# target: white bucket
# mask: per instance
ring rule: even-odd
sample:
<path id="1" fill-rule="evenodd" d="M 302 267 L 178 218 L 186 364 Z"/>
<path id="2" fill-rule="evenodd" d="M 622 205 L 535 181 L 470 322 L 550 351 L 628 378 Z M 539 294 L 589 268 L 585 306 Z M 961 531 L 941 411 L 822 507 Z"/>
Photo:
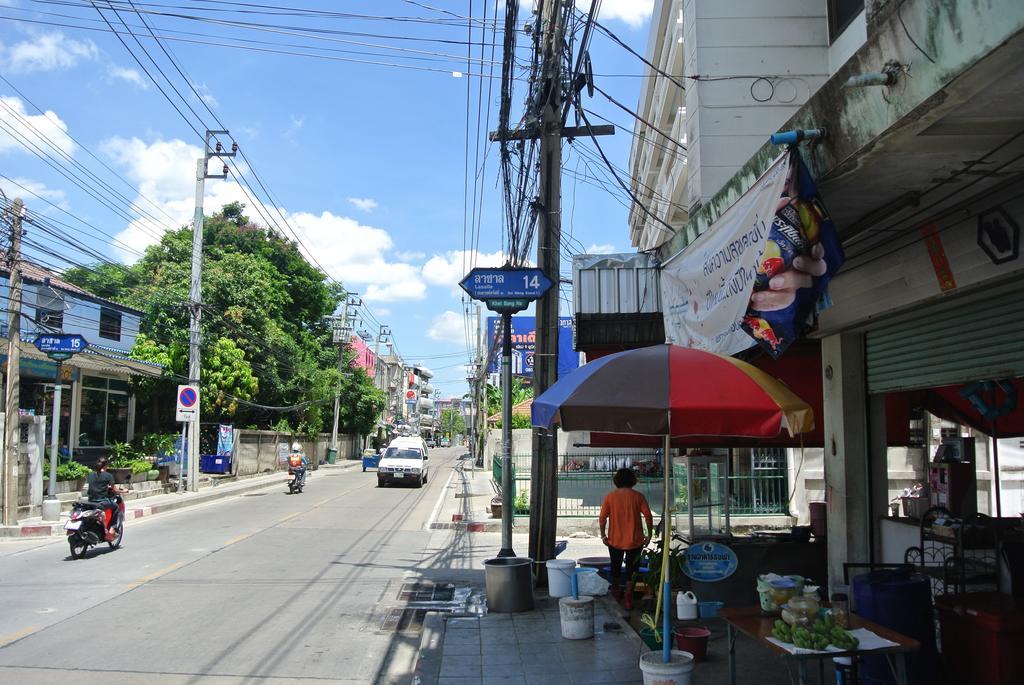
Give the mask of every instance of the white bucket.
<path id="1" fill-rule="evenodd" d="M 668 664 L 663 662 L 663 652 L 660 650 L 645 652 L 640 655 L 640 667 L 643 674 L 644 685 L 691 685 L 694 662 L 692 653 L 679 650 L 671 650 L 671 660 Z"/>
<path id="2" fill-rule="evenodd" d="M 590 639 L 594 637 L 594 598 L 590 596 L 582 596 L 577 599 L 570 597 L 564 597 L 559 600 L 561 627 L 562 638 L 573 640 Z"/>
<path id="3" fill-rule="evenodd" d="M 576 565 L 576 561 L 571 559 L 552 559 L 546 561 L 546 566 L 548 574 L 548 584 L 549 596 L 558 598 L 572 595 L 572 586 L 571 581 Z"/>

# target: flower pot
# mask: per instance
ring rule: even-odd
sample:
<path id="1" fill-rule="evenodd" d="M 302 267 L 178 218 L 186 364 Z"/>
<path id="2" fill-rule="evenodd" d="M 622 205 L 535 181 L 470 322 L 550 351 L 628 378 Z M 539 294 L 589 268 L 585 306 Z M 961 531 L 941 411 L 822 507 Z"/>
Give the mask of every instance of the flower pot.
<path id="1" fill-rule="evenodd" d="M 640 638 L 649 649 L 659 651 L 662 649 L 662 642 L 660 634 L 650 628 L 645 628 L 640 629 L 639 634 Z"/>
<path id="2" fill-rule="evenodd" d="M 150 470 L 146 474 L 146 481 L 157 481 L 160 477 L 160 470 L 155 468 Z"/>
<path id="3" fill-rule="evenodd" d="M 116 484 L 123 484 L 128 482 L 132 475 L 132 468 L 108 468 L 107 470 L 114 478 Z"/>
<path id="4" fill-rule="evenodd" d="M 671 650 L 669 663 L 664 663 L 662 651 L 658 650 L 641 654 L 640 659 L 640 668 L 643 673 L 644 685 L 691 685 L 694 666 L 694 656 L 688 652 L 676 650 Z"/>

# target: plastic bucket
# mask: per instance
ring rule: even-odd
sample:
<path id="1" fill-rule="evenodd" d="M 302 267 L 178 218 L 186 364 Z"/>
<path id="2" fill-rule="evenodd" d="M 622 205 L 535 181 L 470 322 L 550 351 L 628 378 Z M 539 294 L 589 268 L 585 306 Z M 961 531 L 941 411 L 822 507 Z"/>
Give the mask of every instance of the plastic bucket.
<path id="1" fill-rule="evenodd" d="M 649 649 L 658 651 L 659 655 L 662 648 L 662 642 L 659 638 L 660 634 L 656 633 L 654 629 L 644 627 L 638 633 L 643 642 Z"/>
<path id="2" fill-rule="evenodd" d="M 577 599 L 570 597 L 562 597 L 559 602 L 561 629 L 561 634 L 564 639 L 578 640 L 583 639 L 590 639 L 594 637 L 594 598 L 590 596 L 584 596 Z"/>
<path id="3" fill-rule="evenodd" d="M 644 685 L 690 685 L 692 681 L 692 674 L 694 667 L 694 655 L 688 652 L 677 650 L 670 650 L 670 663 L 664 663 L 662 650 L 643 653 L 640 657 L 640 667 L 643 674 Z"/>
<path id="4" fill-rule="evenodd" d="M 572 578 L 576 564 L 576 560 L 568 559 L 565 560 L 557 559 L 546 560 L 546 566 L 548 574 L 548 583 L 549 595 L 556 598 L 567 597 L 572 594 Z"/>
<path id="5" fill-rule="evenodd" d="M 699 615 L 701 619 L 713 618 L 716 617 L 719 610 L 724 607 L 724 602 L 718 601 L 703 601 L 698 603 Z"/>
<path id="6" fill-rule="evenodd" d="M 695 662 L 702 662 L 706 657 L 710 630 L 700 627 L 683 627 L 674 631 L 676 646 L 679 650 L 685 651 L 692 654 Z"/>
<path id="7" fill-rule="evenodd" d="M 533 590 L 532 559 L 516 557 L 485 559 L 485 583 L 488 607 L 494 613 L 512 613 L 532 610 L 534 606 Z"/>

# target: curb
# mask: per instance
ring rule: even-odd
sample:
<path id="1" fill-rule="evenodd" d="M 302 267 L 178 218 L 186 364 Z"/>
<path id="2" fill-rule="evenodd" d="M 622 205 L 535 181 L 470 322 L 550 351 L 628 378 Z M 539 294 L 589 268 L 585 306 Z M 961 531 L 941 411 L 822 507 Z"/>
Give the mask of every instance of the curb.
<path id="1" fill-rule="evenodd" d="M 426 614 L 423 624 L 423 629 L 412 681 L 412 685 L 436 685 L 439 679 L 443 652 L 442 648 L 446 626 L 445 617 L 439 612 L 430 611 Z"/>
<path id="2" fill-rule="evenodd" d="M 152 505 L 134 506 L 126 506 L 125 519 L 129 521 L 215 501 L 273 486 L 284 474 L 273 473 L 263 477 L 255 477 L 234 482 L 222 489 L 217 486 L 211 486 L 193 496 Z M 0 526 L 0 538 L 37 538 L 64 536 L 63 521 L 59 522 L 9 526 Z M 348 470 L 361 463 L 354 460 L 349 464 L 321 465 L 318 470 Z"/>

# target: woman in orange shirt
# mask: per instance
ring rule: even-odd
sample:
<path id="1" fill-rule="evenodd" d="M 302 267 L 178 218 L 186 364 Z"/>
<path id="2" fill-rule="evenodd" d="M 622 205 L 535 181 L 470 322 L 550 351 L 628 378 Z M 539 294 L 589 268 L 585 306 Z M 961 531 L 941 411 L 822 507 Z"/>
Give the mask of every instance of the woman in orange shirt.
<path id="1" fill-rule="evenodd" d="M 621 598 L 625 609 L 632 609 L 633 577 L 638 567 L 641 552 L 650 541 L 653 528 L 653 517 L 646 498 L 632 488 L 638 481 L 631 468 L 618 469 L 613 478 L 616 489 L 605 496 L 600 512 L 599 522 L 602 541 L 609 548 L 611 584 L 610 593 L 617 598 Z M 620 583 L 623 560 L 626 566 L 625 594 Z M 646 523 L 646 530 L 643 526 L 642 515 Z"/>

